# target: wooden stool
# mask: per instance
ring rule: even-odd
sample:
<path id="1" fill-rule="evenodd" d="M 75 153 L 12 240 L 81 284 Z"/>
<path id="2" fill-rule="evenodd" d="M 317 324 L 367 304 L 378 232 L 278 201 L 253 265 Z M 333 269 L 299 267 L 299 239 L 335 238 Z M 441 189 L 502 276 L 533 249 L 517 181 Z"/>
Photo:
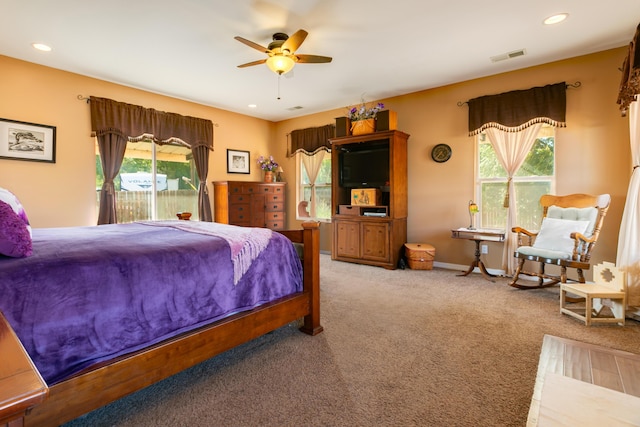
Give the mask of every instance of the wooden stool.
<path id="1" fill-rule="evenodd" d="M 596 323 L 615 323 L 624 326 L 625 320 L 626 299 L 625 274 L 612 263 L 605 262 L 594 266 L 594 283 L 561 283 L 560 290 L 560 312 L 584 321 L 587 326 Z M 567 293 L 581 297 L 585 299 L 585 307 L 567 307 Z M 602 303 L 602 299 L 609 299 L 611 303 L 610 308 L 614 316 L 600 316 L 605 304 Z"/>

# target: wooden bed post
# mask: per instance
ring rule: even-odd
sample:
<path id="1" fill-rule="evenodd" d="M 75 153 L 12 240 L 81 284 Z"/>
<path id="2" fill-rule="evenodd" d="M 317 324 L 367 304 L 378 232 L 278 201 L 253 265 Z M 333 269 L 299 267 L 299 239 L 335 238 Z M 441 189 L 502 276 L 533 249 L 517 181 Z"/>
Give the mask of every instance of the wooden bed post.
<path id="1" fill-rule="evenodd" d="M 319 253 L 320 236 L 319 236 L 319 222 L 302 222 L 304 240 L 303 259 L 304 285 L 304 291 L 310 293 L 310 314 L 304 317 L 304 325 L 299 329 L 303 332 L 312 335 L 316 335 L 323 331 L 323 327 L 320 324 L 320 276 Z"/>

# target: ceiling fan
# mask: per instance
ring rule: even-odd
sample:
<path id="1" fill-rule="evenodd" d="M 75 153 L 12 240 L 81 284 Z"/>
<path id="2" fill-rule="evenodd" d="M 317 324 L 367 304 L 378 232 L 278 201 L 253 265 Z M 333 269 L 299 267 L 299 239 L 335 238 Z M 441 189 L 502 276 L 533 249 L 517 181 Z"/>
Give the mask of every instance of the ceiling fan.
<path id="1" fill-rule="evenodd" d="M 285 74 L 293 68 L 296 63 L 327 63 L 332 61 L 332 57 L 314 55 L 300 54 L 294 53 L 304 41 L 308 34 L 307 30 L 299 29 L 290 38 L 287 34 L 279 32 L 272 35 L 273 41 L 266 47 L 236 35 L 235 39 L 255 49 L 267 54 L 268 58 L 239 65 L 237 66 L 240 68 L 248 67 L 265 63 L 271 70 L 279 75 Z"/>

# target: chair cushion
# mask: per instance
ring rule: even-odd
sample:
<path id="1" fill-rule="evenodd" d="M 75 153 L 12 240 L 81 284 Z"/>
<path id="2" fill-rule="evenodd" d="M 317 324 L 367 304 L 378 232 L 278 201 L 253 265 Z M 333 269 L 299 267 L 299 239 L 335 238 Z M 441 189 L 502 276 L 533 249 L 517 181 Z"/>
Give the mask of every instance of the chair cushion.
<path id="1" fill-rule="evenodd" d="M 552 259 L 571 259 L 574 247 L 574 241 L 570 236 L 571 233 L 578 232 L 583 234 L 590 224 L 588 220 L 579 220 L 561 219 L 545 217 L 543 220 L 542 225 L 534 242 L 533 246 L 523 246 L 517 249 L 518 253 L 529 256 L 537 256 Z"/>
<path id="2" fill-rule="evenodd" d="M 583 234 L 589 225 L 589 220 L 580 220 L 560 219 L 545 217 L 542 222 L 542 225 L 533 245 L 534 248 L 556 251 L 572 254 L 575 241 L 570 236 L 571 233 L 576 232 Z"/>
<path id="3" fill-rule="evenodd" d="M 596 207 L 574 208 L 563 208 L 553 205 L 548 208 L 546 217 L 558 219 L 580 221 L 588 221 L 589 224 L 585 231 L 581 233 L 590 238 L 593 233 L 598 214 L 598 210 Z"/>
<path id="4" fill-rule="evenodd" d="M 563 252 L 544 249 L 537 248 L 530 246 L 522 246 L 517 249 L 516 252 L 523 255 L 543 258 L 548 259 L 571 259 L 572 253 Z"/>

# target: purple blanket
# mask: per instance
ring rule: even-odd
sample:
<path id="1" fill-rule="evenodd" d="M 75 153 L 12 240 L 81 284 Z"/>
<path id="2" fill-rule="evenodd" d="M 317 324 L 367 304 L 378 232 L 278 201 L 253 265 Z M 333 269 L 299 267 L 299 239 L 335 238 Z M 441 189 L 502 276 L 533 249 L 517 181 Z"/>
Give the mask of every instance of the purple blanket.
<path id="1" fill-rule="evenodd" d="M 255 242 L 246 228 L 225 226 L 224 237 L 213 237 L 213 225 L 211 233 L 202 231 L 203 222 L 197 225 L 201 232 L 188 232 L 180 227 L 147 225 L 134 223 L 86 227 L 33 229 L 33 256 L 25 258 L 8 258 L 0 256 L 0 309 L 14 329 L 47 383 L 51 385 L 93 364 L 114 358 L 230 315 L 302 290 L 302 267 L 290 240 L 277 233 L 272 233 L 265 248 L 254 255 L 254 260 L 234 286 L 234 265 L 230 243 L 238 244 L 242 241 Z M 264 229 L 253 229 L 259 234 L 258 241 L 264 238 Z M 234 227 L 243 232 L 232 239 Z"/>

